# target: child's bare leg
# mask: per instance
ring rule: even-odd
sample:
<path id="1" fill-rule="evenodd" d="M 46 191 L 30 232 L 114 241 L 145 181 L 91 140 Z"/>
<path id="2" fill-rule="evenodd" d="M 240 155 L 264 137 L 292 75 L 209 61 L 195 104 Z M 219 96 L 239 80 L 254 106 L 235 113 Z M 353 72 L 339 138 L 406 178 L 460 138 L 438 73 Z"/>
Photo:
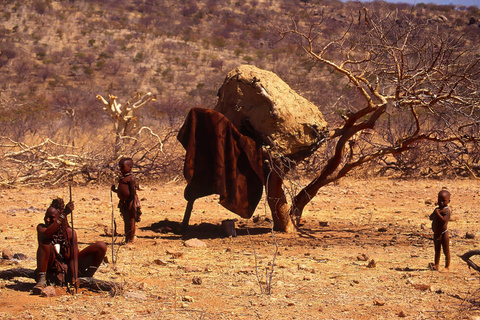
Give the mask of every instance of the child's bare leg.
<path id="1" fill-rule="evenodd" d="M 439 266 L 441 253 L 441 237 L 439 240 L 438 235 L 434 235 L 434 247 L 435 251 L 434 266 L 434 270 L 439 270 Z"/>
<path id="2" fill-rule="evenodd" d="M 445 269 L 448 270 L 449 270 L 451 259 L 450 251 L 449 246 L 449 233 L 448 231 L 444 233 L 442 237 L 442 244 L 443 250 L 445 257 Z"/>
<path id="3" fill-rule="evenodd" d="M 130 231 L 131 229 L 130 237 L 130 241 L 127 241 L 133 243 L 135 239 L 136 227 L 136 220 L 135 218 L 131 218 L 129 224 L 130 222 Z"/>
<path id="4" fill-rule="evenodd" d="M 126 243 L 132 243 L 134 242 L 135 234 L 135 216 L 134 212 L 128 212 L 124 217 Z"/>

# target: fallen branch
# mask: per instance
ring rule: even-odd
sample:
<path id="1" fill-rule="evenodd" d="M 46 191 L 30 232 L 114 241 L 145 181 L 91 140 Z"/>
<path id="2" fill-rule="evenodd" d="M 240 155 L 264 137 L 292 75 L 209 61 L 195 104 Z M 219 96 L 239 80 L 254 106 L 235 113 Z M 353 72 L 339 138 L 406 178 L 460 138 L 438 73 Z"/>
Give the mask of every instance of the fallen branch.
<path id="1" fill-rule="evenodd" d="M 475 255 L 480 255 L 480 250 L 471 250 L 460 256 L 459 257 L 466 262 L 469 267 L 479 272 L 480 272 L 480 267 L 476 265 L 473 261 L 470 260 L 470 256 L 471 257 Z"/>
<path id="2" fill-rule="evenodd" d="M 90 290 L 98 292 L 100 291 L 105 292 L 109 292 L 112 296 L 117 294 L 123 291 L 123 285 L 119 283 L 111 281 L 99 280 L 98 279 L 81 277 L 80 280 L 80 287 L 86 288 Z M 5 279 L 9 280 L 16 277 L 22 277 L 35 279 L 35 270 L 31 269 L 23 268 L 15 268 L 11 269 L 0 271 L 0 279 Z"/>

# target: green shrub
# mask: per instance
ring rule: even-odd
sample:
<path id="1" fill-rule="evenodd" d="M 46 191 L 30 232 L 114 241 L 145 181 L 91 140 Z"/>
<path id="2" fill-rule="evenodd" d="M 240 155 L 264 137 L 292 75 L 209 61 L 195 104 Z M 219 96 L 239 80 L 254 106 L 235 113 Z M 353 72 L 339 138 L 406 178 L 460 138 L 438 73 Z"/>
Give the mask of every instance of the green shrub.
<path id="1" fill-rule="evenodd" d="M 254 58 L 250 56 L 246 55 L 248 56 L 245 56 L 241 59 L 244 61 L 248 64 L 250 64 L 253 60 L 254 62 Z"/>
<path id="2" fill-rule="evenodd" d="M 236 48 L 234 51 L 234 53 L 237 57 L 244 53 L 244 50 L 240 48 Z"/>

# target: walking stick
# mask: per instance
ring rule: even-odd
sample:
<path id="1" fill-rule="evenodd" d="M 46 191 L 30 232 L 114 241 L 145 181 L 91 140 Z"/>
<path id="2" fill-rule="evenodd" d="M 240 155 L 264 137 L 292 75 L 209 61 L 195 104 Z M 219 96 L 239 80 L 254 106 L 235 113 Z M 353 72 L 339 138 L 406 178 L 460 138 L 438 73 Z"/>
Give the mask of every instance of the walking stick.
<path id="1" fill-rule="evenodd" d="M 74 234 L 73 214 L 73 210 L 70 214 L 71 214 L 71 225 L 72 233 L 71 244 L 71 248 L 73 256 L 73 266 L 74 270 L 72 270 L 73 275 L 72 276 L 72 281 L 75 275 L 75 281 L 74 285 L 76 294 L 78 291 L 78 283 L 77 285 L 78 277 L 78 269 L 77 256 L 78 252 L 75 252 L 74 241 L 75 232 Z M 72 188 L 70 184 L 69 186 L 69 202 L 73 201 L 72 200 Z"/>
<path id="2" fill-rule="evenodd" d="M 111 195 L 111 206 L 112 210 L 111 217 L 111 223 L 112 241 L 112 249 L 111 247 L 112 255 L 112 263 L 116 264 L 115 263 L 114 254 L 114 235 L 116 231 L 114 228 L 114 214 L 113 197 L 113 192 L 112 189 L 110 193 Z"/>

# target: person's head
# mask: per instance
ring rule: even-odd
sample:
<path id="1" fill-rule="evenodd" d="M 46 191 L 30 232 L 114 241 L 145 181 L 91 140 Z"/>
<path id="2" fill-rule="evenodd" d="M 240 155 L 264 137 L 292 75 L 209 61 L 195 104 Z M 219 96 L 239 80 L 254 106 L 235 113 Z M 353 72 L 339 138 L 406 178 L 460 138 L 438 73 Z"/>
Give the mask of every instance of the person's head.
<path id="1" fill-rule="evenodd" d="M 119 162 L 119 166 L 120 170 L 122 173 L 123 174 L 127 173 L 131 171 L 133 167 L 133 162 L 132 158 L 124 157 L 125 158 L 121 158 Z"/>
<path id="2" fill-rule="evenodd" d="M 449 204 L 450 200 L 450 192 L 446 190 L 441 190 L 438 194 L 438 205 L 440 208 L 444 208 L 445 207 Z"/>
<path id="3" fill-rule="evenodd" d="M 64 203 L 63 199 L 59 198 L 55 198 L 57 199 L 53 199 L 51 204 L 47 210 L 44 217 L 44 221 L 46 225 L 49 225 L 54 222 L 54 220 L 58 214 L 60 214 L 64 207 Z"/>

